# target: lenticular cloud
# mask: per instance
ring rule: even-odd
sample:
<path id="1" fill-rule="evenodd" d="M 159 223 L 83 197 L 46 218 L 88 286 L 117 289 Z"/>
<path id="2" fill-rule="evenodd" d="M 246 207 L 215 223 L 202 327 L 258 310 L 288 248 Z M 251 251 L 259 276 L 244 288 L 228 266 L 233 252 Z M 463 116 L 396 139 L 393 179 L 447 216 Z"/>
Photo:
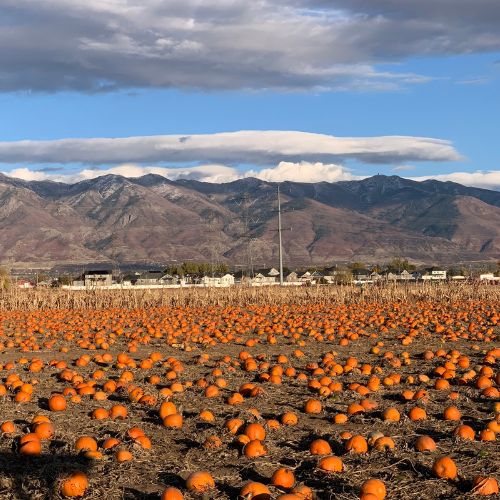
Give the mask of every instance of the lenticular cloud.
<path id="1" fill-rule="evenodd" d="M 311 133 L 291 131 L 241 131 L 229 133 L 220 133 L 208 135 L 171 135 L 118 138 L 63 139 L 52 141 L 25 141 L 0 143 L 0 163 L 57 164 L 81 163 L 92 165 L 113 165 L 126 163 L 155 164 L 165 162 L 179 164 L 192 162 L 230 164 L 276 165 L 282 161 L 298 163 L 303 161 L 328 164 L 352 160 L 370 164 L 400 164 L 404 162 L 435 161 L 456 161 L 462 158 L 449 141 L 431 138 L 400 136 L 346 138 Z"/>

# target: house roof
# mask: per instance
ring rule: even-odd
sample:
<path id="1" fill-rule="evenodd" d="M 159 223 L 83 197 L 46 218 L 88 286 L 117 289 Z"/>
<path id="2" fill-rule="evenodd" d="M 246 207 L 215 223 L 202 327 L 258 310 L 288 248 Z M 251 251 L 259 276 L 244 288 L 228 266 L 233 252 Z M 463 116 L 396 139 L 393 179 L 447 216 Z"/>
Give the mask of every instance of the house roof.
<path id="1" fill-rule="evenodd" d="M 123 276 L 122 281 L 137 281 L 137 280 L 140 276 L 141 275 L 135 274 L 128 274 Z"/>
<path id="2" fill-rule="evenodd" d="M 356 269 L 352 271 L 352 273 L 353 275 L 358 276 L 362 275 L 366 276 L 371 274 L 371 271 L 370 271 L 366 269 Z"/>
<path id="3" fill-rule="evenodd" d="M 264 276 L 274 276 L 279 275 L 279 271 L 274 268 L 261 268 L 263 269 L 258 269 L 254 270 L 254 274 L 261 274 Z"/>
<path id="4" fill-rule="evenodd" d="M 146 271 L 144 272 L 140 275 L 140 279 L 158 279 L 156 280 L 163 279 L 169 279 L 173 277 L 163 271 L 152 270 L 154 271 Z"/>
<path id="5" fill-rule="evenodd" d="M 337 271 L 338 271 L 338 266 L 333 266 L 325 268 L 321 271 L 325 277 L 326 275 L 327 277 L 328 273 L 333 273 Z"/>
<path id="6" fill-rule="evenodd" d="M 95 275 L 111 275 L 113 271 L 109 270 L 93 270 L 84 273 L 84 276 Z"/>

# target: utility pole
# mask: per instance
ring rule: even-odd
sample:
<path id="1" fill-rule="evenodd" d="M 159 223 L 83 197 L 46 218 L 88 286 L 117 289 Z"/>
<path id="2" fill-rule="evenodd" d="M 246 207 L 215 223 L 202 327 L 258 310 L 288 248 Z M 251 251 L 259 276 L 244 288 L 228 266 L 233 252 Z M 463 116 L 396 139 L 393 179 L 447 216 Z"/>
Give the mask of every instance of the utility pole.
<path id="1" fill-rule="evenodd" d="M 235 200 L 236 204 L 242 207 L 239 218 L 243 225 L 243 233 L 239 236 L 244 241 L 246 257 L 246 270 L 249 281 L 253 278 L 254 272 L 253 258 L 251 245 L 252 241 L 250 226 L 250 220 L 255 225 L 260 219 L 254 219 L 250 217 L 249 207 L 254 204 L 257 200 L 250 200 L 250 195 L 246 191 L 239 200 Z"/>
<path id="2" fill-rule="evenodd" d="M 280 191 L 280 187 L 278 183 L 277 189 L 278 207 L 278 224 L 279 246 L 279 260 L 280 282 L 280 286 L 283 286 L 283 267 L 282 244 L 282 237 L 281 214 Z"/>
<path id="3" fill-rule="evenodd" d="M 280 286 L 283 286 L 283 265 L 282 242 L 282 232 L 283 230 L 281 222 L 281 215 L 283 211 L 281 208 L 281 204 L 280 193 L 281 193 L 279 183 L 277 186 L 278 210 L 277 208 L 278 216 L 278 226 L 277 233 L 278 231 L 279 249 L 279 260 L 280 282 Z M 285 228 L 285 230 L 290 230 L 293 228 Z"/>

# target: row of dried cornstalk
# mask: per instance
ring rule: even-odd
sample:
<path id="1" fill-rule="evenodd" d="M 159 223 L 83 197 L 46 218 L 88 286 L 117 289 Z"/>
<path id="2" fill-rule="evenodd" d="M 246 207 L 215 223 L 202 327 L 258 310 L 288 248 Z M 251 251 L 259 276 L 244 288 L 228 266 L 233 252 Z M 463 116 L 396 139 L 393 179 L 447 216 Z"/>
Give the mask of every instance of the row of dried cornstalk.
<path id="1" fill-rule="evenodd" d="M 38 289 L 30 290 L 16 289 L 0 292 L 0 311 L 26 311 L 59 309 L 68 310 L 99 310 L 115 308 L 186 307 L 197 308 L 210 306 L 221 307 L 255 305 L 267 305 L 274 306 L 322 303 L 342 304 L 402 302 L 414 303 L 420 301 L 445 302 L 500 300 L 500 286 L 460 284 L 438 284 L 389 285 L 382 287 L 332 286 L 294 287 L 247 287 L 188 289 L 122 290 L 96 290 L 76 291 L 60 289 Z"/>

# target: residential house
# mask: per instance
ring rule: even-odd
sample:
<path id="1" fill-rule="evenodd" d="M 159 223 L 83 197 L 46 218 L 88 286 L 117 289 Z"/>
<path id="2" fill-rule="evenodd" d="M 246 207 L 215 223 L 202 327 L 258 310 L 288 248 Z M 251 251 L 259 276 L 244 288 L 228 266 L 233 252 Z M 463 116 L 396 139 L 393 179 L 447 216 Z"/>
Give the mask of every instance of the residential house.
<path id="1" fill-rule="evenodd" d="M 169 285 L 173 284 L 174 278 L 170 275 L 162 271 L 158 271 L 155 270 L 151 271 L 146 271 L 142 273 L 139 277 L 136 282 L 137 285 Z"/>
<path id="2" fill-rule="evenodd" d="M 113 278 L 112 271 L 108 270 L 97 270 L 93 271 L 90 271 L 83 274 L 83 281 L 84 286 L 88 287 L 99 286 L 107 286 L 113 284 Z"/>
<path id="3" fill-rule="evenodd" d="M 303 273 L 298 273 L 297 277 L 297 281 L 300 282 L 306 283 L 310 283 L 314 280 L 313 279 L 310 272 L 307 271 Z"/>
<path id="4" fill-rule="evenodd" d="M 135 274 L 130 274 L 124 275 L 122 279 L 122 283 L 124 286 L 128 286 L 135 285 L 140 277 L 140 273 L 133 273 Z"/>
<path id="5" fill-rule="evenodd" d="M 203 276 L 201 280 L 201 284 L 207 286 L 229 286 L 235 284 L 235 277 L 231 274 L 228 273 L 223 275 L 219 274 L 215 274 L 214 276 Z"/>
<path id="6" fill-rule="evenodd" d="M 359 282 L 365 282 L 370 280 L 371 272 L 371 271 L 362 268 L 360 269 L 356 269 L 352 271 L 353 279 L 354 281 Z"/>
<path id="7" fill-rule="evenodd" d="M 431 267 L 425 269 L 425 273 L 426 274 L 422 275 L 422 279 L 427 280 L 446 280 L 447 275 L 446 271 L 439 267 Z"/>
<path id="8" fill-rule="evenodd" d="M 263 269 L 259 269 L 254 271 L 253 283 L 264 284 L 271 284 L 276 283 L 279 279 L 279 271 L 274 268 L 267 268 Z"/>
<path id="9" fill-rule="evenodd" d="M 35 284 L 29 281 L 25 280 L 21 280 L 16 283 L 16 286 L 19 288 L 32 288 L 36 285 Z"/>
<path id="10" fill-rule="evenodd" d="M 333 266 L 325 268 L 320 272 L 322 273 L 324 278 L 329 282 L 336 282 L 337 278 L 338 275 L 340 271 L 338 267 L 336 266 Z"/>
<path id="11" fill-rule="evenodd" d="M 284 282 L 297 282 L 298 280 L 297 274 L 295 271 L 291 271 L 291 272 L 284 273 L 283 278 Z"/>

